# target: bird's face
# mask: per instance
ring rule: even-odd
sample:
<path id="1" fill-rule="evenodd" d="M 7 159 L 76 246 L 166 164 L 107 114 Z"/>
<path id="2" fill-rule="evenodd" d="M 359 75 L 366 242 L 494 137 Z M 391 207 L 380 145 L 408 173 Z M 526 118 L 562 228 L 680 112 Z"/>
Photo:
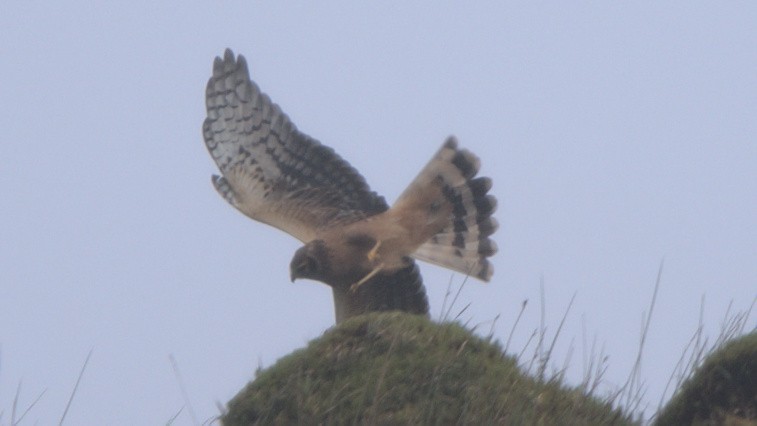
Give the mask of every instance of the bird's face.
<path id="1" fill-rule="evenodd" d="M 325 248 L 322 241 L 316 240 L 308 243 L 296 251 L 290 264 L 290 275 L 292 282 L 296 279 L 300 278 L 311 279 L 322 281 L 326 274 L 326 266 L 327 262 Z"/>

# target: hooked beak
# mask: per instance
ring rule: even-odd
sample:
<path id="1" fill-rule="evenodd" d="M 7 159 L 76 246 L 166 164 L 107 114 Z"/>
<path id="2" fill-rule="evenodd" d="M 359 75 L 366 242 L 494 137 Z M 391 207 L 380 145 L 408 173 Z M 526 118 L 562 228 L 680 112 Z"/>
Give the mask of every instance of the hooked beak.
<path id="1" fill-rule="evenodd" d="M 297 278 L 301 278 L 301 277 L 298 273 L 298 272 L 300 268 L 293 266 L 295 265 L 290 265 L 290 280 L 293 284 Z"/>

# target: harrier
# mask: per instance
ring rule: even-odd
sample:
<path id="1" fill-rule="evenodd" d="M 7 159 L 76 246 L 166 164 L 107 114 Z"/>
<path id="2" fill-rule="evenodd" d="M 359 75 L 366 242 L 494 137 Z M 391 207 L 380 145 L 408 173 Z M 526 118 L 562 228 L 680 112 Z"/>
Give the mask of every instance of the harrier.
<path id="1" fill-rule="evenodd" d="M 222 176 L 211 177 L 215 188 L 225 200 L 245 215 L 289 233 L 305 244 L 294 253 L 290 268 L 291 279 L 303 278 L 321 281 L 333 289 L 337 323 L 355 315 L 372 311 L 399 310 L 419 314 L 428 314 L 428 302 L 415 259 L 426 261 L 486 281 L 491 278 L 493 270 L 487 258 L 496 253 L 496 246 L 490 238 L 498 226 L 492 215 L 496 207 L 496 199 L 488 193 L 492 184 L 488 177 L 476 177 L 480 162 L 471 152 L 459 148 L 454 136 L 449 138 L 390 208 L 384 198 L 371 191 L 361 175 L 330 148 L 299 131 L 284 113 L 251 81 L 245 58 L 227 49 L 223 58 L 216 57 L 206 91 L 207 116 L 203 126 L 204 141 Z"/>

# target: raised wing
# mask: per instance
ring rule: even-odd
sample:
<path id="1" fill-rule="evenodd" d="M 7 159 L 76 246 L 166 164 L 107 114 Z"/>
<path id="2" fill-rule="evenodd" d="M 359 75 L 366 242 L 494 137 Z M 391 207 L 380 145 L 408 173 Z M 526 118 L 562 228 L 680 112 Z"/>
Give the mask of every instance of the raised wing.
<path id="1" fill-rule="evenodd" d="M 384 198 L 371 191 L 362 176 L 330 148 L 300 132 L 284 113 L 250 79 L 246 62 L 242 54 L 235 59 L 233 52 L 227 48 L 223 58 L 216 57 L 206 91 L 207 116 L 203 128 L 205 143 L 223 176 L 213 176 L 214 185 L 223 198 L 249 217 L 276 227 L 307 243 L 314 238 L 318 229 L 336 224 L 353 222 L 385 211 L 388 207 Z"/>

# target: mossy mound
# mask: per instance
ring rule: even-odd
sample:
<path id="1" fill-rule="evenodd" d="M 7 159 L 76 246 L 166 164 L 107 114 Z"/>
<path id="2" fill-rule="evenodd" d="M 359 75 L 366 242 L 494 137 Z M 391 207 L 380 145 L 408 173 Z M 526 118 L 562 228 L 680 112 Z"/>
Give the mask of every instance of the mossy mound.
<path id="1" fill-rule="evenodd" d="M 259 372 L 255 380 L 229 402 L 227 414 L 222 418 L 223 425 L 280 424 L 597 424 L 632 424 L 625 415 L 602 402 L 554 382 L 541 383 L 523 374 L 512 357 L 504 355 L 499 345 L 478 337 L 456 324 L 436 324 L 420 316 L 397 313 L 381 313 L 357 317 L 343 323 L 310 342 L 307 347 L 283 358 L 270 368 Z"/>
<path id="2" fill-rule="evenodd" d="M 701 366 L 683 385 L 657 417 L 655 425 L 757 425 L 757 332 L 753 332 L 730 342 L 710 355 Z"/>

